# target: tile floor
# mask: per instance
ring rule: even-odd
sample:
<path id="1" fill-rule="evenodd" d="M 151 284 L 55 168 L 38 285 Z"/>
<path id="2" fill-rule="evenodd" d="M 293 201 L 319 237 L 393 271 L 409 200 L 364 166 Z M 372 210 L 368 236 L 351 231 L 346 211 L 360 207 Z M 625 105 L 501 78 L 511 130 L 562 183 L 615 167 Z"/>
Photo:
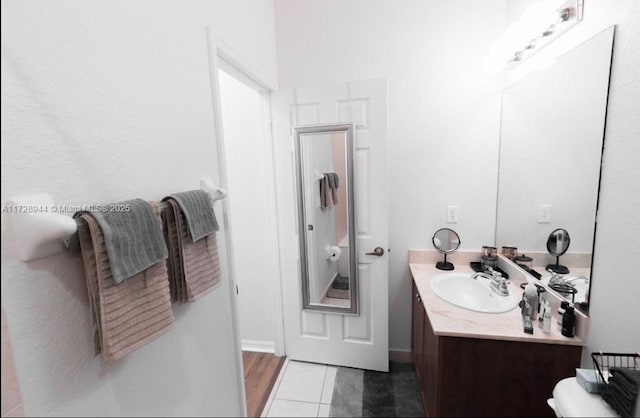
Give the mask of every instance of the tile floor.
<path id="1" fill-rule="evenodd" d="M 263 417 L 327 417 L 331 416 L 344 417 L 424 417 L 416 374 L 412 364 L 390 362 L 390 372 L 378 372 L 345 367 L 341 367 L 287 360 L 283 366 L 263 412 Z"/>
<path id="2" fill-rule="evenodd" d="M 337 367 L 325 365 L 286 360 L 266 405 L 262 417 L 329 417 L 330 409 L 336 376 Z"/>

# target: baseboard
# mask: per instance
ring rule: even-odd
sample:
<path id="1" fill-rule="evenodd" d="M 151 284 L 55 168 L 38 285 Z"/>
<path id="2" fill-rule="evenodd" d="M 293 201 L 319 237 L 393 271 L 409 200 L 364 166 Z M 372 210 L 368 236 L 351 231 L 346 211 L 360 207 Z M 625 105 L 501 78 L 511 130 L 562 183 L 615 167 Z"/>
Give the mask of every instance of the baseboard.
<path id="1" fill-rule="evenodd" d="M 270 341 L 255 340 L 241 339 L 241 350 L 244 351 L 256 352 L 267 353 L 275 353 L 275 346 L 274 342 Z"/>
<path id="2" fill-rule="evenodd" d="M 411 363 L 412 361 L 412 355 L 410 350 L 404 349 L 390 349 L 389 352 L 389 360 L 394 362 L 405 363 Z"/>
<path id="3" fill-rule="evenodd" d="M 250 340 L 243 339 L 241 342 L 242 351 L 260 352 L 267 353 L 274 353 L 275 351 L 274 343 L 270 341 Z M 411 351 L 406 349 L 389 349 L 389 360 L 391 361 L 403 363 L 412 363 L 412 358 Z"/>

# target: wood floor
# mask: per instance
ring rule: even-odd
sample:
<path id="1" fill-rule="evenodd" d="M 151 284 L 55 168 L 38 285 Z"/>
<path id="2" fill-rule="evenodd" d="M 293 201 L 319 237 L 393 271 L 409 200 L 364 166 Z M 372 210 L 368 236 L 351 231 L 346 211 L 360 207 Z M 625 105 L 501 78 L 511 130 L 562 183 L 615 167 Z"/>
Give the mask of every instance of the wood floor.
<path id="1" fill-rule="evenodd" d="M 286 357 L 277 357 L 272 354 L 243 351 L 243 361 L 247 402 L 247 412 L 249 417 L 259 417 L 261 414 L 277 378 L 285 358 Z"/>

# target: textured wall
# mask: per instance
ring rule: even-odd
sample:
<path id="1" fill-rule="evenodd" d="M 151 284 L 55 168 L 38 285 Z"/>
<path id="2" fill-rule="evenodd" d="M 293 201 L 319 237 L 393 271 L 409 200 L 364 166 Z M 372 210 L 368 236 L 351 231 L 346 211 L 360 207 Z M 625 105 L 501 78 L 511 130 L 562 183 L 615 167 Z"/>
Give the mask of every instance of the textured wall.
<path id="1" fill-rule="evenodd" d="M 2 337 L 1 392 L 2 396 L 1 403 L 1 413 L 2 417 L 17 416 L 24 416 L 23 405 L 13 355 L 4 308 L 2 305 Z"/>
<path id="2" fill-rule="evenodd" d="M 275 46 L 273 26 L 273 4 L 269 1 L 193 1 L 188 3 L 167 1 L 56 1 L 2 1 L 2 203 L 12 195 L 42 191 L 51 193 L 58 204 L 96 204 L 133 198 L 158 199 L 171 192 L 196 188 L 201 175 L 217 179 L 217 162 L 205 30 L 208 24 L 254 66 L 275 79 Z M 92 331 L 81 260 L 67 253 L 28 263 L 18 262 L 12 225 L 3 213 L 2 224 L 2 301 L 6 311 L 26 415 L 100 416 L 117 415 L 239 415 L 241 407 L 228 282 L 197 303 L 175 308 L 176 324 L 171 332 L 120 361 L 105 364 L 93 355 Z"/>

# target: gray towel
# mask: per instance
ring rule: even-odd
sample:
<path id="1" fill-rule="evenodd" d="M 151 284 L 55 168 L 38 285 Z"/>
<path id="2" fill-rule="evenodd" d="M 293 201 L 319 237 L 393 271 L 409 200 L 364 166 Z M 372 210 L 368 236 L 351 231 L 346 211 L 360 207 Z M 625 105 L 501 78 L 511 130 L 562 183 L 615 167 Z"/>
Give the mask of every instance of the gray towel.
<path id="1" fill-rule="evenodd" d="M 195 242 L 215 232 L 219 229 L 213 208 L 208 194 L 201 190 L 194 190 L 185 192 L 171 194 L 170 197 L 176 200 L 182 211 L 186 219 L 190 237 Z M 167 196 L 163 201 L 168 200 Z"/>
<path id="2" fill-rule="evenodd" d="M 329 181 L 329 177 L 326 173 L 319 181 L 319 190 L 320 194 L 321 208 L 325 208 L 332 207 L 334 203 L 331 189 Z"/>
<path id="3" fill-rule="evenodd" d="M 103 211 L 90 212 L 97 222 L 103 234 L 111 271 L 114 281 L 118 284 L 128 278 L 141 272 L 168 257 L 168 252 L 161 227 L 149 203 L 141 199 L 135 199 L 128 201 L 105 205 Z"/>
<path id="4" fill-rule="evenodd" d="M 328 180 L 329 186 L 331 190 L 333 203 L 336 204 L 338 203 L 338 197 L 337 190 L 339 186 L 339 178 L 337 174 L 332 172 L 326 174 Z"/>
<path id="5" fill-rule="evenodd" d="M 339 177 L 336 173 L 332 172 L 333 173 L 329 173 L 332 175 L 333 187 L 336 189 L 340 188 L 339 187 Z"/>

